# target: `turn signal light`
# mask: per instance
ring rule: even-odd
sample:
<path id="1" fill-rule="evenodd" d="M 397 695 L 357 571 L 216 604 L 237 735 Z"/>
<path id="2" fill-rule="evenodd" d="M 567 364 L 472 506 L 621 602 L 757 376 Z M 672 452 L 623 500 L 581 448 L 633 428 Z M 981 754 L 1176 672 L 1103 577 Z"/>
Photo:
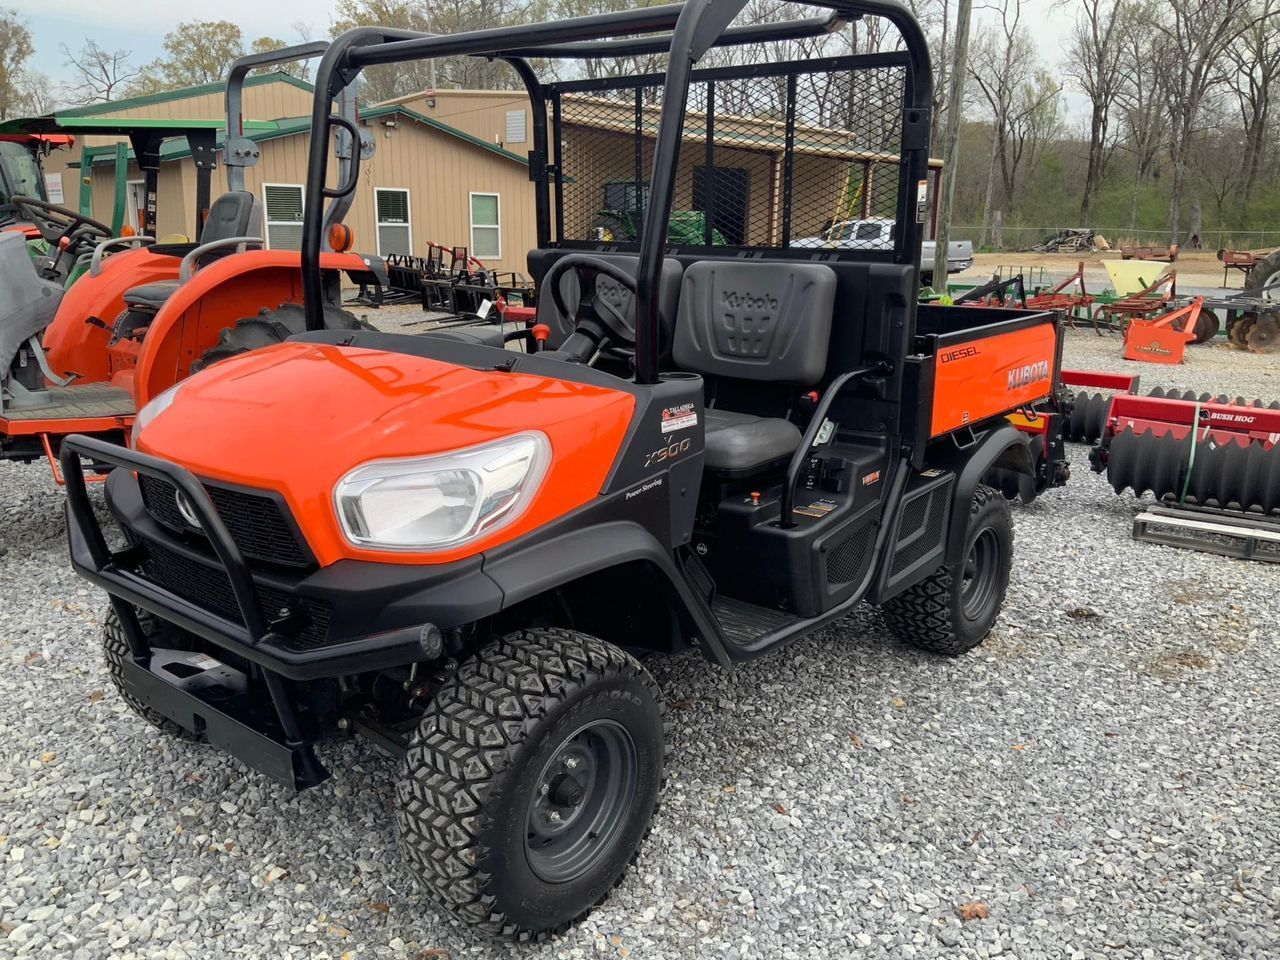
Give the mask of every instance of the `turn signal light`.
<path id="1" fill-rule="evenodd" d="M 331 225 L 328 231 L 328 244 L 334 252 L 343 253 L 351 249 L 354 242 L 353 232 L 348 225 L 340 223 L 336 223 Z"/>

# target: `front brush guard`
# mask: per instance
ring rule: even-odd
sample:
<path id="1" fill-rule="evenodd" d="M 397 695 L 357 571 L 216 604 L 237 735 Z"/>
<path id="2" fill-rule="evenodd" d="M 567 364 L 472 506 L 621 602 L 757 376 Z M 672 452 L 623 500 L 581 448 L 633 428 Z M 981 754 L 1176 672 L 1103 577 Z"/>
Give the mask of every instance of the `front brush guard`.
<path id="1" fill-rule="evenodd" d="M 269 669 L 258 670 L 270 696 L 271 710 L 264 710 L 261 700 L 247 696 L 248 676 L 210 657 L 188 656 L 178 669 L 173 651 L 152 647 L 141 626 L 135 607 L 146 609 L 165 620 L 250 658 L 279 641 L 263 618 L 248 565 L 216 511 L 202 484 L 188 471 L 172 463 L 82 435 L 73 435 L 62 442 L 59 457 L 67 489 L 67 524 L 73 564 L 81 575 L 108 591 L 131 654 L 122 662 L 121 679 L 131 695 L 187 730 L 228 751 L 250 767 L 296 788 L 314 786 L 330 775 L 316 757 L 280 675 Z M 146 581 L 133 571 L 137 547 L 111 551 L 88 496 L 82 458 L 167 480 L 183 494 L 225 570 L 242 619 L 239 624 L 205 610 Z"/>

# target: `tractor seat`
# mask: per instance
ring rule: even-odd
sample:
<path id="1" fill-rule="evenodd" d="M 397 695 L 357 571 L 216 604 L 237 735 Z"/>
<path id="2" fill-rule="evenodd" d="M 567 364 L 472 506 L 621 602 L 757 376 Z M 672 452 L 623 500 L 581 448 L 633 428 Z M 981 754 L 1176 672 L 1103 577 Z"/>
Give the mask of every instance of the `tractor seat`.
<path id="1" fill-rule="evenodd" d="M 135 287 L 126 292 L 123 299 L 126 305 L 131 309 L 148 310 L 152 312 L 157 312 L 179 287 L 179 282 L 174 280 L 152 282 Z"/>
<path id="2" fill-rule="evenodd" d="M 836 283 L 835 273 L 825 265 L 808 263 L 703 261 L 691 265 L 684 273 L 673 350 L 674 359 L 681 369 L 702 374 L 713 387 L 733 381 L 751 381 L 788 388 L 813 386 L 822 378 L 826 367 Z M 762 471 L 790 458 L 802 441 L 801 431 L 791 420 L 716 407 L 713 403 L 705 412 L 705 467 L 730 476 L 744 476 Z M 733 393 L 767 393 L 762 388 Z"/>
<path id="3" fill-rule="evenodd" d="M 253 194 L 247 191 L 231 191 L 220 196 L 211 206 L 199 239 L 199 246 L 231 238 L 259 235 L 261 229 L 261 216 Z M 153 282 L 135 287 L 126 292 L 123 298 L 128 309 L 154 313 L 158 311 L 181 285 L 177 279 Z M 211 251 L 209 256 L 216 257 L 231 253 L 234 248 L 227 248 L 217 251 Z"/>

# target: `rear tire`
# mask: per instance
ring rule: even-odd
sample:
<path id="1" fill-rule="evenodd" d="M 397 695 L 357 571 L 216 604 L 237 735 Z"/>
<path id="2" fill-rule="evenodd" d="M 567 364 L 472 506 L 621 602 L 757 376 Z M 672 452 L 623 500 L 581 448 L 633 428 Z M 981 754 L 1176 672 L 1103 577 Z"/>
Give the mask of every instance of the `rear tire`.
<path id="1" fill-rule="evenodd" d="M 464 663 L 438 693 L 411 740 L 398 790 L 397 828 L 401 847 L 426 893 L 457 917 L 493 936 L 538 942 L 578 921 L 620 881 L 649 830 L 663 780 L 669 730 L 660 693 L 650 674 L 628 653 L 598 639 L 568 629 L 525 629 L 486 647 Z"/>
<path id="2" fill-rule="evenodd" d="M 930 652 L 955 657 L 976 647 L 985 639 L 999 614 L 1006 594 L 1011 571 L 1013 533 L 1010 506 L 999 492 L 981 484 L 972 498 L 963 559 L 959 564 L 944 564 L 926 579 L 885 603 L 882 608 L 891 630 L 900 640 Z"/>
<path id="3" fill-rule="evenodd" d="M 1256 264 L 1250 274 L 1248 282 L 1243 292 L 1247 296 L 1261 296 L 1263 290 L 1272 279 L 1280 274 L 1280 250 L 1275 250 Z M 1270 295 L 1271 299 L 1280 300 L 1280 290 L 1273 290 Z"/>
<path id="4" fill-rule="evenodd" d="M 126 705 L 137 715 L 163 733 L 176 739 L 191 742 L 199 742 L 201 738 L 170 719 L 160 714 L 133 697 L 125 688 L 122 675 L 123 661 L 132 655 L 122 625 L 113 608 L 108 614 L 103 625 L 103 649 L 109 675 L 117 692 Z M 166 627 L 153 614 L 140 610 L 135 610 L 138 620 L 144 634 L 149 641 L 158 638 Z M 175 646 L 172 641 L 166 639 L 166 645 Z"/>
<path id="5" fill-rule="evenodd" d="M 219 361 L 263 347 L 280 343 L 291 336 L 305 332 L 306 326 L 304 308 L 300 304 L 284 303 L 274 309 L 263 308 L 256 317 L 243 318 L 220 332 L 219 341 L 192 364 L 190 372 L 195 373 Z M 350 313 L 338 307 L 327 305 L 323 308 L 325 330 L 348 330 L 367 329 L 367 326 Z"/>

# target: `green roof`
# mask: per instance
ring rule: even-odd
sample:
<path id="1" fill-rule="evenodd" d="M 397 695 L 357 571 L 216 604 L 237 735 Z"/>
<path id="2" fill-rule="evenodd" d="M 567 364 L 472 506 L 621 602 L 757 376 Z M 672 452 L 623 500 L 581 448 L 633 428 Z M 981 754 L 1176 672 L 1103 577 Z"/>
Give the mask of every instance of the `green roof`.
<path id="1" fill-rule="evenodd" d="M 186 98 L 222 92 L 226 86 L 225 79 L 206 84 L 184 87 L 136 97 L 56 111 L 55 117 L 88 117 Z M 273 71 L 268 73 L 252 75 L 245 79 L 245 88 L 278 81 L 287 83 L 310 93 L 314 92 L 314 86 L 283 71 Z"/>
<path id="2" fill-rule="evenodd" d="M 44 116 L 14 119 L 0 123 L 0 134 L 31 134 L 82 133 L 129 136 L 136 131 L 152 130 L 169 131 L 175 138 L 194 130 L 220 130 L 226 127 L 226 119 L 165 119 L 143 118 L 125 119 L 113 117 L 66 117 L 54 114 Z M 245 120 L 245 129 L 264 130 L 275 129 L 274 121 L 253 121 Z"/>
<path id="3" fill-rule="evenodd" d="M 393 115 L 406 117 L 445 134 L 504 158 L 527 166 L 527 158 L 412 110 L 399 105 L 387 105 L 360 112 L 360 120 L 373 120 Z M 252 122 L 246 121 L 246 137 L 255 142 L 260 142 L 308 133 L 312 125 L 310 116 L 282 119 L 262 124 L 268 129 L 251 130 Z M 160 154 L 162 162 L 184 159 L 190 156 L 190 149 L 184 140 L 169 140 L 162 144 Z M 114 162 L 115 145 L 85 148 L 85 154 L 91 164 Z M 223 138 L 219 137 L 217 144 L 221 145 Z"/>

